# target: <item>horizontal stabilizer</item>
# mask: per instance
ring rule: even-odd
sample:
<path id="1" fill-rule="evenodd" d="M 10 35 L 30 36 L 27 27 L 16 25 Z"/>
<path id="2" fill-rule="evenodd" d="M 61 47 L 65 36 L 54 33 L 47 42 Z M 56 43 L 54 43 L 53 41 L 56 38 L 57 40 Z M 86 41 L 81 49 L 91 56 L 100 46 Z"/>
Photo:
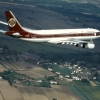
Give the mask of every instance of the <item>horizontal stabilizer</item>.
<path id="1" fill-rule="evenodd" d="M 0 22 L 1 24 L 8 25 L 8 23 L 1 21 Z M 31 30 L 33 29 L 25 28 L 27 27 L 22 27 L 23 29 L 27 30 Z"/>
<path id="2" fill-rule="evenodd" d="M 8 23 L 1 21 L 0 22 L 1 24 L 8 25 Z"/>
<path id="3" fill-rule="evenodd" d="M 4 30 L 0 30 L 1 34 L 2 33 L 8 32 Z"/>

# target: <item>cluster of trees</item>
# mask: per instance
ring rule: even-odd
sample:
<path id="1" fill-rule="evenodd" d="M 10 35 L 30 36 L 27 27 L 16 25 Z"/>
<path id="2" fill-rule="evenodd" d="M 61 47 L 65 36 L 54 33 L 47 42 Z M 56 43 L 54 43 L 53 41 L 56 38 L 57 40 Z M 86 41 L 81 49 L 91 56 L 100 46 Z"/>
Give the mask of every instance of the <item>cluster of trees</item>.
<path id="1" fill-rule="evenodd" d="M 7 80 L 11 86 L 12 85 L 14 79 L 14 77 L 9 74 L 11 74 L 11 71 L 9 70 L 8 71 L 0 72 L 0 75 L 3 79 Z M 10 75 L 10 76 L 9 76 Z"/>
<path id="2" fill-rule="evenodd" d="M 100 53 L 99 52 L 95 53 L 85 52 L 82 53 L 82 52 L 78 53 L 49 53 L 39 54 L 40 57 L 46 60 L 48 59 L 52 62 L 57 62 L 57 63 L 69 61 L 70 62 L 85 61 L 83 62 L 94 64 L 92 63 L 100 64 Z"/>
<path id="3" fill-rule="evenodd" d="M 50 84 L 50 82 L 46 81 L 44 81 L 40 83 L 40 87 L 51 87 Z"/>
<path id="4" fill-rule="evenodd" d="M 84 83 L 88 83 L 89 85 L 89 81 L 86 79 L 84 79 L 80 80 Z"/>
<path id="5" fill-rule="evenodd" d="M 1 55 L 0 60 L 3 61 L 1 60 L 6 61 L 15 61 L 13 60 L 17 61 L 19 59 L 19 55 L 21 55 L 21 52 L 20 52 L 16 50 L 10 50 L 7 46 L 3 45 L 0 45 L 0 57 Z"/>

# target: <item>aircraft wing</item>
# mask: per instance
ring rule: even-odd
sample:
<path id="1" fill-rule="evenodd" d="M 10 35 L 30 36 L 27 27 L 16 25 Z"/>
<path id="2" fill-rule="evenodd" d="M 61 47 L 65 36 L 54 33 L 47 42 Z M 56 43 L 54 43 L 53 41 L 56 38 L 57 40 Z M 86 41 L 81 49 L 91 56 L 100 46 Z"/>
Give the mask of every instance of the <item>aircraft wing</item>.
<path id="1" fill-rule="evenodd" d="M 1 34 L 2 33 L 8 32 L 4 30 L 0 30 Z"/>
<path id="2" fill-rule="evenodd" d="M 48 43 L 59 44 L 63 44 L 61 45 L 66 44 L 72 45 L 72 44 L 76 46 L 76 47 L 80 47 L 85 48 L 93 49 L 95 46 L 92 40 L 82 40 L 76 39 L 72 38 L 74 39 L 61 40 L 56 41 L 58 40 L 52 40 L 48 41 Z"/>
<path id="3" fill-rule="evenodd" d="M 1 21 L 0 20 L 0 24 L 8 25 L 8 23 Z M 4 33 L 8 31 L 2 30 L 0 30 L 1 33 Z"/>
<path id="4" fill-rule="evenodd" d="M 73 39 L 61 40 L 52 40 L 51 38 L 51 40 L 47 42 L 55 44 L 61 44 L 59 43 L 64 44 L 74 44 L 85 43 L 86 44 L 90 42 L 91 40 L 86 41 L 86 40 L 81 41 L 83 40 Z"/>

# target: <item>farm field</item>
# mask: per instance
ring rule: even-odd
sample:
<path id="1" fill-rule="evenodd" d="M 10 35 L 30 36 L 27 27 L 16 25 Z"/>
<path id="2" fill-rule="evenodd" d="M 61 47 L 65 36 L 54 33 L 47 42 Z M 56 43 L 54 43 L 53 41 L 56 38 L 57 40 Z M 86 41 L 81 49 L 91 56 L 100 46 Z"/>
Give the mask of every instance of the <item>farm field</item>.
<path id="1" fill-rule="evenodd" d="M 80 81 L 74 81 L 74 84 L 80 92 L 86 96 L 89 100 L 100 100 L 100 94 L 99 96 L 100 92 L 100 87 L 93 85 L 95 86 L 91 86 L 91 85 L 88 81 L 87 83 L 83 83 Z M 74 91 L 74 89 L 71 90 Z M 77 92 L 76 91 L 76 93 L 77 93 Z M 83 98 L 83 100 L 84 100 L 84 99 Z"/>
<path id="2" fill-rule="evenodd" d="M 67 68 L 61 68 L 57 65 L 53 65 L 52 67 L 54 70 L 64 74 L 64 75 L 69 74 L 71 74 L 71 71 Z"/>
<path id="3" fill-rule="evenodd" d="M 18 68 L 19 67 L 12 62 L 8 62 L 10 63 L 6 62 L 0 62 L 2 65 L 3 66 L 7 69 L 17 70 Z"/>
<path id="4" fill-rule="evenodd" d="M 0 62 L 0 72 L 4 72 L 3 71 L 8 69 L 9 70 L 13 70 L 18 72 L 18 73 L 27 75 L 34 78 L 41 78 L 47 76 L 53 76 L 57 75 L 47 70 L 43 69 L 43 68 L 29 63 L 25 62 Z"/>
<path id="5" fill-rule="evenodd" d="M 53 73 L 44 69 L 43 68 L 29 63 L 25 62 L 0 62 L 0 67 L 1 65 L 0 70 L 2 72 L 6 69 L 14 70 L 21 74 L 25 74 L 31 77 L 38 78 L 44 77 L 47 76 L 53 76 L 57 75 Z"/>
<path id="6" fill-rule="evenodd" d="M 6 69 L 1 65 L 0 66 L 0 72 L 3 72 L 4 70 L 8 70 Z"/>
<path id="7" fill-rule="evenodd" d="M 16 88 L 11 87 L 7 81 L 1 80 L 0 81 L 0 100 L 23 100 L 19 92 Z"/>
<path id="8" fill-rule="evenodd" d="M 34 65 L 31 64 L 26 62 L 14 62 L 8 61 L 10 62 L 3 61 L 1 62 L 0 63 L 1 65 L 0 66 L 7 69 L 18 70 L 23 69 L 27 69 L 28 67 L 28 69 L 32 67 L 33 69 Z"/>
<path id="9" fill-rule="evenodd" d="M 64 86 L 54 85 L 50 86 L 53 88 L 36 87 L 26 87 L 28 86 L 24 87 L 20 87 L 14 88 L 16 87 L 11 87 L 7 81 L 1 80 L 0 81 L 0 100 L 52 100 L 54 98 L 58 100 L 88 100 L 84 98 L 86 97 L 83 97 L 83 96 L 77 89 L 74 88 L 75 91 L 71 91 L 73 90 L 69 88 L 71 87 Z M 77 92 L 78 94 L 75 93 L 76 90 L 77 90 Z M 99 100 L 98 98 L 97 100 Z M 85 99 L 82 99 L 83 98 Z"/>
<path id="10" fill-rule="evenodd" d="M 20 62 L 22 61 L 18 62 L 15 62 L 16 65 L 20 67 L 18 68 L 29 69 L 37 66 L 34 65 L 26 62 Z"/>
<path id="11" fill-rule="evenodd" d="M 75 94 L 76 95 L 82 100 L 88 100 L 87 97 L 84 96 L 83 93 L 82 93 L 74 86 L 69 86 L 69 87 Z"/>
<path id="12" fill-rule="evenodd" d="M 77 96 L 67 87 L 54 86 L 53 88 L 47 88 L 33 87 L 19 87 L 18 89 L 22 96 L 23 96 L 24 100 L 34 100 L 32 99 L 37 100 L 53 100 L 51 99 L 56 98 L 58 100 L 81 100 L 77 97 L 79 96 Z"/>
<path id="13" fill-rule="evenodd" d="M 76 87 L 90 100 L 100 100 L 100 87 L 88 86 L 79 86 L 81 87 Z"/>
<path id="14" fill-rule="evenodd" d="M 38 78 L 48 76 L 55 76 L 55 74 L 40 67 L 36 66 L 36 67 L 29 69 L 26 71 L 17 71 L 18 73 L 25 74 L 31 77 Z"/>
<path id="15" fill-rule="evenodd" d="M 1 94 L 0 95 L 0 100 L 3 100 L 3 98 Z"/>

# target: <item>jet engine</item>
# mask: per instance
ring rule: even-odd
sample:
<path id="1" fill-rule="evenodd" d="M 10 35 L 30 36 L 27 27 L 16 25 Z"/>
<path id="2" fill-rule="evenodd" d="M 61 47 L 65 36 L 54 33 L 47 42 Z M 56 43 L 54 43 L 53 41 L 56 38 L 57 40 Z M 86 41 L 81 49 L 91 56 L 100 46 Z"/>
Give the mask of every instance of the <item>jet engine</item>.
<path id="1" fill-rule="evenodd" d="M 16 32 L 17 33 L 13 33 L 12 36 L 16 37 L 20 37 L 20 33 Z"/>
<path id="2" fill-rule="evenodd" d="M 92 49 L 96 46 L 92 43 L 89 43 L 87 44 L 83 47 L 84 49 L 84 47 L 90 49 Z"/>

